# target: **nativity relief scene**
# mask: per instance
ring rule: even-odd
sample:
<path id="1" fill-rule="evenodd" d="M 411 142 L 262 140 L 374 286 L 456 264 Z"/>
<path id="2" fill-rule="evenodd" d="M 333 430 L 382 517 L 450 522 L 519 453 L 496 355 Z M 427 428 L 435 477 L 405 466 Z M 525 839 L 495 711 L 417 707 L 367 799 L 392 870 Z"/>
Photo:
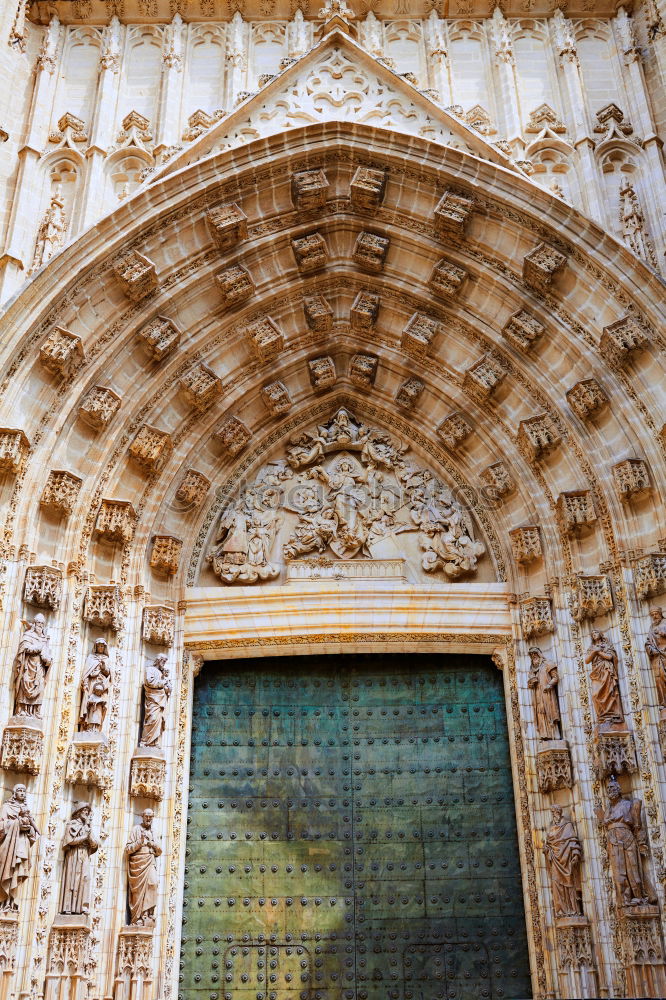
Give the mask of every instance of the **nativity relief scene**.
<path id="1" fill-rule="evenodd" d="M 333 566 L 333 576 L 345 575 L 341 567 L 353 560 L 365 564 L 368 576 L 380 576 L 386 563 L 393 562 L 392 575 L 407 575 L 417 581 L 431 577 L 445 582 L 474 577 L 486 548 L 477 538 L 472 518 L 452 490 L 437 475 L 413 459 L 405 442 L 384 430 L 365 424 L 343 406 L 324 423 L 291 436 L 281 455 L 263 465 L 251 484 L 240 491 L 222 513 L 207 559 L 217 577 L 225 584 L 248 584 L 289 579 L 301 568 Z"/>

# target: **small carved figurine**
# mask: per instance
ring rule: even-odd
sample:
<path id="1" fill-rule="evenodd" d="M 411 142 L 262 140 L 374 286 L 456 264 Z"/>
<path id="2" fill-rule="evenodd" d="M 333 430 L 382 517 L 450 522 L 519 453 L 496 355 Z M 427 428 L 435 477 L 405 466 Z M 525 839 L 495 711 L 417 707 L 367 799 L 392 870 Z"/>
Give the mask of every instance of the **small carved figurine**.
<path id="1" fill-rule="evenodd" d="M 165 711 L 171 691 L 171 684 L 166 666 L 167 654 L 159 654 L 152 664 L 148 664 L 145 671 L 144 686 L 144 716 L 141 737 L 139 746 L 160 748 L 165 724 Z"/>
<path id="2" fill-rule="evenodd" d="M 534 690 L 536 714 L 537 732 L 540 740 L 557 740 L 561 738 L 561 723 L 557 690 L 559 678 L 556 664 L 546 659 L 540 648 L 534 647 L 529 650 L 531 662 L 530 674 L 528 680 L 528 687 Z"/>
<path id="3" fill-rule="evenodd" d="M 645 644 L 645 648 L 653 669 L 656 684 L 658 703 L 661 709 L 666 709 L 666 620 L 663 613 L 663 609 L 659 607 L 650 609 L 650 617 L 652 621 L 652 627 L 648 633 Z"/>
<path id="4" fill-rule="evenodd" d="M 569 817 L 563 815 L 562 807 L 554 804 L 551 808 L 552 821 L 547 833 L 544 851 L 549 871 L 552 890 L 555 917 L 582 916 L 582 906 L 580 878 L 580 866 L 582 858 L 582 847 L 573 823 Z"/>
<path id="5" fill-rule="evenodd" d="M 594 628 L 591 635 L 592 643 L 586 653 L 585 662 L 591 665 L 590 678 L 592 682 L 592 699 L 597 719 L 601 725 L 620 724 L 624 722 L 618 679 L 618 657 L 615 649 L 602 631 Z"/>
<path id="6" fill-rule="evenodd" d="M 42 614 L 37 614 L 32 622 L 24 622 L 25 630 L 21 638 L 15 660 L 15 715 L 37 718 L 41 718 L 41 711 L 44 695 L 46 674 L 52 662 L 49 636 L 47 632 L 45 619 Z"/>
<path id="7" fill-rule="evenodd" d="M 599 818 L 607 833 L 609 855 L 613 880 L 619 905 L 628 906 L 644 905 L 648 903 L 656 903 L 656 895 L 644 870 L 644 862 L 648 855 L 648 843 L 642 808 L 642 801 L 635 799 L 622 797 L 620 786 L 615 779 L 611 778 L 607 785 L 609 804 L 606 810 Z"/>
<path id="8" fill-rule="evenodd" d="M 136 926 L 154 926 L 154 915 L 157 899 L 157 891 L 159 883 L 155 859 L 163 853 L 152 832 L 153 812 L 150 808 L 142 812 L 142 822 L 134 826 L 125 849 L 128 869 L 128 901 L 130 913 L 130 924 Z"/>
<path id="9" fill-rule="evenodd" d="M 0 807 L 0 909 L 17 911 L 18 907 L 15 897 L 18 888 L 28 876 L 30 867 L 30 854 L 32 846 L 39 835 L 30 812 L 26 804 L 26 786 L 18 783 L 14 788 L 11 797 Z"/>
<path id="10" fill-rule="evenodd" d="M 79 716 L 79 731 L 86 732 L 101 732 L 107 710 L 109 689 L 110 668 L 108 664 L 108 647 L 106 641 L 100 638 L 94 641 L 93 650 L 86 659 L 81 682 L 81 702 Z"/>
<path id="11" fill-rule="evenodd" d="M 59 902 L 59 914 L 88 914 L 90 904 L 90 856 L 98 850 L 99 844 L 92 835 L 90 826 L 92 811 L 90 805 L 85 802 L 76 802 L 62 842 L 64 861 Z"/>

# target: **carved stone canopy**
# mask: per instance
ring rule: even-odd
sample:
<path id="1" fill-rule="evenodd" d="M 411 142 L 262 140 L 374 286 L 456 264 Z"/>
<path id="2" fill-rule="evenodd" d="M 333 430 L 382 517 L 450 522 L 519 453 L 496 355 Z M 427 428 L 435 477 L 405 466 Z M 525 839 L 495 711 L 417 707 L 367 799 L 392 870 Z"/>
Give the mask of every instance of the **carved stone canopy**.
<path id="1" fill-rule="evenodd" d="M 368 576 L 376 560 L 400 560 L 406 566 L 406 577 L 423 582 L 425 572 L 444 582 L 474 575 L 486 547 L 476 539 L 473 519 L 435 472 L 416 464 L 406 457 L 410 446 L 387 431 L 364 423 L 345 407 L 333 411 L 327 422 L 297 433 L 232 498 L 222 513 L 206 560 L 223 583 L 251 584 L 279 579 L 290 565 L 287 577 L 293 579 L 295 564 L 323 558 L 347 564 L 353 560 L 366 567 Z"/>

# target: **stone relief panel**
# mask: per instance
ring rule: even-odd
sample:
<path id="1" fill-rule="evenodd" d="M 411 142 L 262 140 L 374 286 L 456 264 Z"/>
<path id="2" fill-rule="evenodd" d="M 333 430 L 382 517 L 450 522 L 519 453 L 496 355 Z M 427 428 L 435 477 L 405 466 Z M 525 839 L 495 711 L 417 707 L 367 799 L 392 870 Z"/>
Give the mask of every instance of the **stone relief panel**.
<path id="1" fill-rule="evenodd" d="M 207 555 L 207 564 L 224 584 L 254 584 L 303 577 L 302 564 L 336 563 L 344 577 L 354 562 L 354 575 L 377 576 L 385 560 L 402 561 L 406 577 L 416 582 L 434 578 L 443 582 L 475 577 L 486 546 L 478 539 L 472 516 L 437 474 L 409 459 L 409 445 L 382 429 L 366 425 L 347 409 L 341 407 L 326 422 L 295 435 L 261 469 L 242 485 L 220 516 Z M 484 578 L 491 572 L 485 561 Z"/>

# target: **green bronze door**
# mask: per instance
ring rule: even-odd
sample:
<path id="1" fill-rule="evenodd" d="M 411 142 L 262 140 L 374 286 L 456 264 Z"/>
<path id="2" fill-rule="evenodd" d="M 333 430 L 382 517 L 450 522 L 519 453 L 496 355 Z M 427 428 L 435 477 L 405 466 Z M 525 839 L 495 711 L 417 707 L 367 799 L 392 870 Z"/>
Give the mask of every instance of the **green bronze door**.
<path id="1" fill-rule="evenodd" d="M 531 996 L 523 903 L 501 675 L 486 658 L 470 656 L 350 655 L 246 660 L 206 665 L 195 686 L 180 988 L 182 1000 L 478 1000 L 482 998 L 522 998 Z"/>

